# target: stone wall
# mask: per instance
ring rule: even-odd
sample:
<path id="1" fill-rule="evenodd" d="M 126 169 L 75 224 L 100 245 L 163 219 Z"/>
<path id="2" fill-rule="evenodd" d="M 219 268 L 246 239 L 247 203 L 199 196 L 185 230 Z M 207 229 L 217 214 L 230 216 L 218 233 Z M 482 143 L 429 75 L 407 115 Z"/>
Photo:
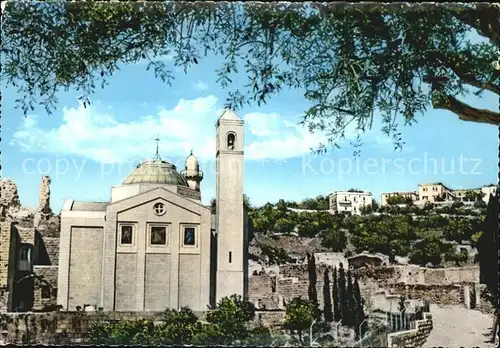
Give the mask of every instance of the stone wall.
<path id="1" fill-rule="evenodd" d="M 16 235 L 11 227 L 10 219 L 0 222 L 0 313 L 8 311 L 10 307 L 11 298 L 13 293 L 12 290 L 16 264 L 15 263 L 15 246 L 17 242 Z"/>
<path id="2" fill-rule="evenodd" d="M 6 288 L 8 283 L 9 269 L 9 260 L 11 252 L 12 237 L 10 221 L 2 221 L 0 224 L 0 288 Z"/>
<path id="3" fill-rule="evenodd" d="M 268 328 L 273 332 L 279 332 L 282 330 L 282 326 L 284 322 L 285 316 L 285 311 L 260 311 L 256 312 L 255 321 L 250 325 L 254 327 L 260 324 Z"/>
<path id="4" fill-rule="evenodd" d="M 280 273 L 281 277 L 286 278 L 296 278 L 300 280 L 308 280 L 309 275 L 308 274 L 307 263 L 303 264 L 287 264 L 280 267 Z M 322 278 L 324 273 L 326 269 L 331 268 L 328 264 L 320 264 L 316 263 L 316 268 L 318 281 Z M 343 266 L 346 267 L 346 265 Z"/>
<path id="5" fill-rule="evenodd" d="M 37 226 L 35 226 L 37 230 L 41 235 L 44 239 L 47 238 L 60 238 L 60 215 L 51 215 L 44 218 L 39 221 Z"/>
<path id="6" fill-rule="evenodd" d="M 356 270 L 356 274 L 364 278 L 370 278 L 380 283 L 391 284 L 395 284 L 399 283 L 443 286 L 464 283 L 479 283 L 479 266 L 447 268 L 425 268 L 412 265 L 406 266 L 396 266 L 369 268 L 363 268 Z"/>
<path id="7" fill-rule="evenodd" d="M 387 288 L 391 293 L 404 296 L 407 298 L 428 300 L 430 303 L 434 303 L 440 305 L 460 305 L 464 304 L 463 287 L 462 285 L 448 285 L 444 286 L 422 285 L 415 285 L 395 284 Z"/>
<path id="8" fill-rule="evenodd" d="M 13 180 L 9 179 L 0 179 L 0 218 L 4 218 L 19 209 L 21 205 L 20 203 L 17 186 Z"/>
<path id="9" fill-rule="evenodd" d="M 30 208 L 21 206 L 15 182 L 9 179 L 0 179 L 0 218 L 1 222 L 0 243 L 0 312 L 6 312 L 17 307 L 21 302 L 31 308 L 30 304 L 34 298 L 34 310 L 39 310 L 55 301 L 52 294 L 57 294 L 57 269 L 59 254 L 60 217 L 52 214 L 50 207 L 50 178 L 44 175 L 40 186 L 39 205 L 36 211 Z M 26 271 L 17 270 L 16 255 L 19 251 L 20 243 L 26 243 L 32 247 L 31 260 L 35 277 L 34 288 L 32 278 L 27 277 Z M 46 292 L 46 284 L 53 291 Z M 50 269 L 44 269 L 37 266 L 53 267 Z M 26 282 L 18 282 L 22 279 Z"/>
<path id="10" fill-rule="evenodd" d="M 81 343 L 85 341 L 86 335 L 92 323 L 105 320 L 109 321 L 130 320 L 151 320 L 157 323 L 161 323 L 164 312 L 82 312 L 58 312 L 36 313 L 16 313 L 0 314 L 0 345 L 9 344 L 28 344 L 32 343 L 41 344 L 64 344 Z M 280 330 L 284 319 L 284 311 L 276 311 L 274 312 L 256 312 L 256 317 L 254 322 L 250 323 L 250 327 L 255 327 L 261 324 L 269 328 L 274 331 Z M 202 319 L 204 313 L 195 313 Z"/>
<path id="11" fill-rule="evenodd" d="M 432 303 L 444 305 L 468 305 L 464 296 L 464 290 L 468 287 L 478 287 L 479 279 L 479 268 L 475 266 L 470 267 L 433 269 L 410 265 L 408 266 L 372 267 L 358 269 L 353 272 L 360 277 L 360 285 L 362 296 L 367 300 L 369 307 L 371 304 L 371 299 L 376 292 L 380 289 L 388 289 L 392 294 L 401 295 L 409 299 L 425 299 Z"/>
<path id="12" fill-rule="evenodd" d="M 42 214 L 46 215 L 50 215 L 52 212 L 50 206 L 50 186 L 51 180 L 49 176 L 43 176 L 41 182 L 39 194 L 39 205 L 37 211 Z"/>
<path id="13" fill-rule="evenodd" d="M 388 335 L 387 342 L 388 347 L 422 347 L 425 343 L 433 327 L 432 314 L 425 312 L 427 313 L 423 313 L 425 319 L 416 321 L 415 325 L 415 329 L 411 330 L 397 332 L 395 333 L 391 333 Z"/>
<path id="14" fill-rule="evenodd" d="M 464 287 L 477 285 L 479 278 L 479 267 L 473 267 L 434 269 L 410 265 L 408 266 L 367 267 L 354 270 L 353 274 L 359 277 L 360 290 L 363 297 L 369 307 L 375 306 L 376 294 L 382 289 L 387 289 L 392 295 L 403 296 L 407 299 L 425 299 L 432 303 L 447 305 L 455 305 L 464 304 Z M 279 267 L 279 274 L 265 274 L 258 276 L 249 276 L 249 298 L 261 310 L 283 309 L 285 302 L 295 297 L 308 298 L 308 290 L 309 282 L 308 277 L 307 264 L 288 264 Z M 321 307 L 323 304 L 323 279 L 324 271 L 330 266 L 323 264 L 317 264 L 317 288 L 318 300 Z M 333 276 L 330 271 L 330 281 Z M 333 285 L 330 283 L 330 292 Z"/>
<path id="15" fill-rule="evenodd" d="M 93 322 L 105 320 L 133 320 L 146 319 L 156 321 L 161 320 L 163 312 L 48 312 L 46 313 L 16 313 L 0 314 L 0 344 L 28 344 L 32 343 L 41 344 L 60 344 L 79 343 L 84 341 L 86 334 Z"/>
<path id="16" fill-rule="evenodd" d="M 57 288 L 58 266 L 34 266 L 33 272 L 36 276 L 34 287 L 34 296 L 33 311 L 42 311 L 46 309 L 56 305 L 57 299 Z"/>
<path id="17" fill-rule="evenodd" d="M 249 278 L 249 300 L 255 305 L 257 309 L 266 310 L 283 310 L 285 307 L 285 303 L 295 297 L 301 297 L 306 300 L 308 296 L 309 280 L 303 277 L 281 277 L 281 275 L 265 275 L 261 276 L 253 276 Z M 322 274 L 320 274 L 318 268 L 318 278 L 316 286 L 318 301 L 321 309 L 324 303 L 323 298 L 323 287 L 324 283 Z M 330 282 L 329 295 L 333 286 L 330 272 Z"/>
<path id="18" fill-rule="evenodd" d="M 60 224 L 60 216 L 56 215 L 52 215 L 47 217 L 42 217 L 38 222 L 36 229 L 35 244 L 36 244 L 37 256 L 35 262 L 36 265 L 42 265 L 49 266 L 47 265 L 57 266 L 59 259 Z"/>

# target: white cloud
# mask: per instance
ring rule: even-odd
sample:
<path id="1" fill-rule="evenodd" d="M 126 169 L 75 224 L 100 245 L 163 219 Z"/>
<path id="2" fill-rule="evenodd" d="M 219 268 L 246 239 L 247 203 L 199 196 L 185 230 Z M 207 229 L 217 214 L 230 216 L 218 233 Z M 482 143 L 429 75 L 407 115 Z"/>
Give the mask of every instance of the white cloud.
<path id="1" fill-rule="evenodd" d="M 325 143 L 326 139 L 323 135 L 310 133 L 303 127 L 281 118 L 278 114 L 253 113 L 245 115 L 244 120 L 248 123 L 249 132 L 257 138 L 248 144 L 246 150 L 246 157 L 253 159 L 281 159 L 294 157 L 310 153 L 310 149 L 316 147 L 321 143 Z"/>
<path id="2" fill-rule="evenodd" d="M 76 108 L 63 108 L 63 118 L 60 126 L 49 130 L 42 129 L 39 125 L 35 116 L 26 117 L 14 134 L 11 144 L 27 152 L 38 152 L 57 153 L 63 155 L 76 155 L 100 162 L 124 162 L 132 159 L 147 158 L 154 155 L 155 147 L 154 137 L 158 134 L 160 138 L 160 151 L 164 157 L 187 155 L 191 147 L 200 157 L 213 158 L 216 150 L 207 148 L 207 144 L 216 143 L 210 139 L 215 137 L 214 125 L 216 117 L 215 108 L 218 99 L 213 96 L 191 100 L 180 100 L 176 106 L 170 110 L 161 107 L 155 115 L 147 115 L 129 122 L 122 122 L 117 120 L 110 110 L 101 111 L 98 104 L 85 108 L 81 104 Z"/>
<path id="3" fill-rule="evenodd" d="M 62 155 L 76 155 L 99 162 L 123 162 L 151 158 L 154 154 L 156 145 L 154 139 L 158 134 L 160 138 L 160 155 L 165 158 L 184 156 L 192 149 L 201 161 L 211 160 L 215 159 L 215 121 L 222 111 L 215 95 L 189 100 L 181 99 L 173 109 L 158 108 L 155 115 L 145 115 L 131 121 L 118 120 L 113 113 L 112 108 L 106 107 L 100 108 L 99 102 L 85 108 L 81 104 L 75 108 L 62 108 L 62 123 L 55 129 L 42 129 L 36 116 L 27 116 L 14 134 L 11 144 L 26 152 L 56 153 Z M 326 143 L 326 137 L 321 133 L 310 134 L 306 127 L 297 125 L 296 119 L 286 118 L 276 113 L 267 114 L 259 112 L 253 112 L 243 115 L 246 129 L 245 142 L 245 158 L 249 160 L 270 159 L 283 159 L 295 157 L 310 153 L 310 149 Z M 358 132 L 353 127 L 346 130 L 346 140 L 354 139 Z M 373 137 L 376 143 L 385 144 L 386 139 Z M 140 106 L 136 112 L 140 112 Z"/>
<path id="4" fill-rule="evenodd" d="M 261 113 L 255 112 L 257 113 L 249 113 L 244 116 L 244 120 L 248 126 L 250 132 L 255 135 L 260 137 L 263 136 L 270 136 L 275 132 L 280 130 L 284 124 L 279 115 L 275 113 L 269 114 Z"/>
<path id="5" fill-rule="evenodd" d="M 201 91 L 204 91 L 208 89 L 208 85 L 200 80 L 199 80 L 194 84 L 194 88 Z"/>

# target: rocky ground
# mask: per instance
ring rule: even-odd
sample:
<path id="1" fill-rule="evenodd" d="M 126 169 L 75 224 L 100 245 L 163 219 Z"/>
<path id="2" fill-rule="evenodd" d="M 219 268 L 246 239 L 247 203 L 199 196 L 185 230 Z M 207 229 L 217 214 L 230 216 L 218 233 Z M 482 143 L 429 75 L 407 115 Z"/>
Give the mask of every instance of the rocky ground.
<path id="1" fill-rule="evenodd" d="M 439 307 L 435 305 L 431 305 L 431 313 L 433 317 L 433 329 L 424 347 L 471 347 L 475 346 L 486 347 L 494 347 L 494 344 L 488 342 L 491 338 L 491 330 L 493 323 L 493 316 L 482 313 L 476 310 L 472 310 L 457 306 L 453 306 Z"/>

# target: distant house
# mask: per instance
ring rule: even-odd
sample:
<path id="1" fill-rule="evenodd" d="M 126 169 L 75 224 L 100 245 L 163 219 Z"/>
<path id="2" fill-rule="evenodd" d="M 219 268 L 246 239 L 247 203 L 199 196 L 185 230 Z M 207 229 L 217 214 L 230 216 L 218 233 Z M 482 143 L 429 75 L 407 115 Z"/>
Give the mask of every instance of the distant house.
<path id="1" fill-rule="evenodd" d="M 390 192 L 382 193 L 381 196 L 381 206 L 384 206 L 388 204 L 387 202 L 388 198 L 398 196 L 409 199 L 413 202 L 417 201 L 418 199 L 418 193 L 414 191 L 398 191 L 394 192 Z"/>
<path id="2" fill-rule="evenodd" d="M 373 201 L 372 193 L 368 192 L 350 190 L 352 191 L 339 191 L 329 194 L 329 202 L 330 212 L 335 213 L 344 213 L 360 215 L 361 213 L 361 208 L 364 206 L 371 206 Z"/>
<path id="3" fill-rule="evenodd" d="M 445 201 L 452 201 L 456 198 L 453 190 L 440 182 L 431 183 L 421 184 L 418 185 L 418 194 L 420 203 L 430 202 L 434 202 L 442 200 Z"/>
<path id="4" fill-rule="evenodd" d="M 436 182 L 432 183 L 418 184 L 418 191 L 400 191 L 381 193 L 381 206 L 387 205 L 388 198 L 396 196 L 401 196 L 405 198 L 408 198 L 417 205 L 422 205 L 427 202 L 436 203 L 441 203 L 444 205 L 458 201 L 463 203 L 472 202 L 476 200 L 471 197 L 471 192 L 477 194 L 477 197 L 482 197 L 482 199 L 487 205 L 491 194 L 495 196 L 497 188 L 496 185 L 490 184 L 478 188 L 462 189 L 452 189 L 440 182 Z"/>

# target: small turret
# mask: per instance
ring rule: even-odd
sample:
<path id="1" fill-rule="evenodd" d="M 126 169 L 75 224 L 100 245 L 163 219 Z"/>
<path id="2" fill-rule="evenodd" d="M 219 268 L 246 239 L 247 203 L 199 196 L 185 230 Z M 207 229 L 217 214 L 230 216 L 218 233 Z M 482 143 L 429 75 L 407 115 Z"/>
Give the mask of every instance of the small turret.
<path id="1" fill-rule="evenodd" d="M 188 158 L 187 156 L 185 169 L 182 173 L 186 180 L 190 188 L 199 192 L 200 190 L 200 183 L 203 178 L 203 172 L 199 168 L 199 163 L 196 157 L 194 156 L 192 150 Z"/>

